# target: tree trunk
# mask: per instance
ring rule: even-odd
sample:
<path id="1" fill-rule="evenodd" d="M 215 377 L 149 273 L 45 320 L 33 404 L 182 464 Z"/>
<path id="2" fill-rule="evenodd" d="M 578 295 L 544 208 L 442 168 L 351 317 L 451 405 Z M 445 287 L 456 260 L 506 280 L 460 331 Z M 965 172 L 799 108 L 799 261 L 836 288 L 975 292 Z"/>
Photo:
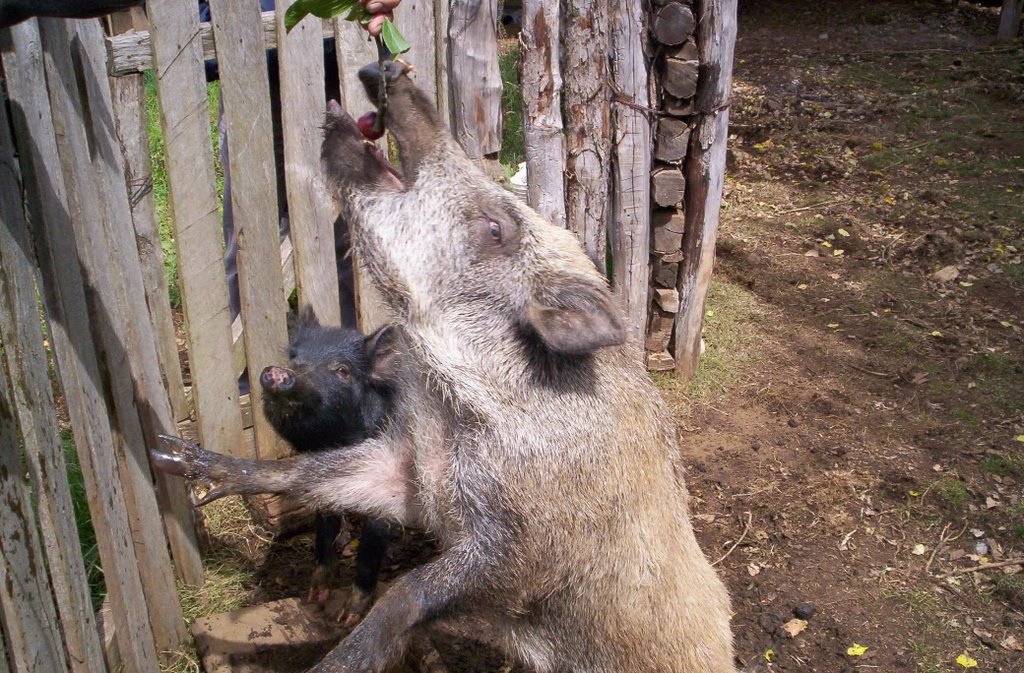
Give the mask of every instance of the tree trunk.
<path id="1" fill-rule="evenodd" d="M 615 3 L 611 23 L 611 56 L 612 78 L 618 98 L 612 109 L 614 125 L 614 142 L 611 215 L 609 219 L 610 237 L 613 255 L 613 275 L 615 290 L 625 309 L 628 331 L 641 347 L 646 327 L 650 265 L 650 204 L 651 124 L 644 109 L 650 107 L 647 60 L 644 48 L 646 25 L 643 7 L 639 1 Z"/>
<path id="2" fill-rule="evenodd" d="M 566 192 L 566 219 L 568 228 L 574 232 L 599 270 L 605 272 L 610 160 L 610 89 L 608 85 L 609 0 L 577 0 L 567 5 L 564 25 L 572 28 L 565 33 L 563 62 L 565 110 L 567 115 L 566 158 L 567 181 Z"/>
<path id="3" fill-rule="evenodd" d="M 559 0 L 523 0 L 522 30 L 521 37 L 523 47 L 520 76 L 524 113 L 524 139 L 527 168 L 527 202 L 556 226 L 565 227 L 565 147 L 561 103 L 562 80 L 561 75 L 559 34 L 560 18 Z"/>
<path id="4" fill-rule="evenodd" d="M 699 357 L 703 314 L 712 271 L 724 180 L 727 134 L 736 28 L 737 0 L 705 0 L 697 3 L 695 9 L 698 27 L 697 38 L 702 74 L 695 103 L 697 122 L 691 135 L 690 152 L 686 167 L 685 223 L 682 249 L 684 257 L 678 284 L 680 305 L 675 322 L 675 356 L 677 373 L 685 379 L 692 378 L 696 371 Z"/>

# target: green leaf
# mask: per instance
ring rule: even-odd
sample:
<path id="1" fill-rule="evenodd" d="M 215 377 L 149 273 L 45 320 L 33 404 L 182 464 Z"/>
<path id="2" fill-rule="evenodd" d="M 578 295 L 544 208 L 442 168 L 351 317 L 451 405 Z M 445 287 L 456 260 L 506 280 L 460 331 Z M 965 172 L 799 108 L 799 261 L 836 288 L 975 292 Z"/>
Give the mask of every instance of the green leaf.
<path id="1" fill-rule="evenodd" d="M 347 15 L 352 13 L 353 8 L 357 6 L 365 10 L 356 0 L 296 0 L 287 10 L 285 16 L 285 27 L 287 33 L 304 18 L 309 14 L 326 19 L 345 14 L 347 18 L 352 18 Z"/>
<path id="2" fill-rule="evenodd" d="M 392 54 L 396 56 L 410 50 L 411 46 L 402 35 L 391 20 L 385 19 L 382 26 L 381 35 L 383 41 L 385 45 Z"/>

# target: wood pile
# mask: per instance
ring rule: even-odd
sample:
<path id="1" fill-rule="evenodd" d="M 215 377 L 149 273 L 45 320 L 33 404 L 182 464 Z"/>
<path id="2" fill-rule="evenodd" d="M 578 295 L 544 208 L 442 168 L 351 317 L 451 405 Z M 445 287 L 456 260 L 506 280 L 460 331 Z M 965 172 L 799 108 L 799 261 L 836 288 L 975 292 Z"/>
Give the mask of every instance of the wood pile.
<path id="1" fill-rule="evenodd" d="M 654 126 L 654 151 L 651 178 L 651 257 L 652 265 L 649 320 L 645 344 L 647 367 L 652 370 L 671 370 L 675 368 L 675 360 L 670 350 L 675 315 L 679 307 L 679 294 L 676 288 L 683 254 L 685 170 L 691 132 L 690 119 L 697 87 L 699 65 L 695 31 L 696 23 L 691 0 L 654 0 L 650 17 L 650 52 L 654 63 L 651 98 L 660 113 Z"/>

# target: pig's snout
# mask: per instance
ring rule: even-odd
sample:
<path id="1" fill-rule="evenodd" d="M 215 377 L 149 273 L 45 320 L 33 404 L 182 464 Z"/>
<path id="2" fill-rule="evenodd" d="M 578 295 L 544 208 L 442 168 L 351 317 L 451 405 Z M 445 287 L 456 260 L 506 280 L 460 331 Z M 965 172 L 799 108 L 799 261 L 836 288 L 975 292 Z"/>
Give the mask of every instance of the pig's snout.
<path id="1" fill-rule="evenodd" d="M 280 393 L 290 390 L 295 384 L 295 376 L 293 372 L 286 368 L 275 366 L 268 366 L 262 372 L 260 378 L 260 383 L 265 391 Z"/>
<path id="2" fill-rule="evenodd" d="M 377 102 L 379 97 L 380 69 L 381 65 L 377 62 L 373 62 L 362 67 L 358 70 L 358 76 L 366 91 L 371 101 Z M 389 84 L 393 82 L 401 75 L 406 72 L 407 68 L 404 64 L 392 61 L 385 61 L 384 64 L 386 80 Z"/>

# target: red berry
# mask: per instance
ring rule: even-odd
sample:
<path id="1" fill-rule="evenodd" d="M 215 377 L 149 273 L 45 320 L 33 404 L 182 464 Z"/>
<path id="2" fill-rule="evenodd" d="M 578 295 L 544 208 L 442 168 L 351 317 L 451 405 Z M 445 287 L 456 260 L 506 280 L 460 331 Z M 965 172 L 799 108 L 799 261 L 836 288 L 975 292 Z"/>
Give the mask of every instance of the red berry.
<path id="1" fill-rule="evenodd" d="M 364 114 L 358 118 L 357 123 L 359 130 L 366 139 L 374 141 L 382 137 L 384 133 L 383 128 L 376 130 L 377 112 L 371 111 Z"/>

